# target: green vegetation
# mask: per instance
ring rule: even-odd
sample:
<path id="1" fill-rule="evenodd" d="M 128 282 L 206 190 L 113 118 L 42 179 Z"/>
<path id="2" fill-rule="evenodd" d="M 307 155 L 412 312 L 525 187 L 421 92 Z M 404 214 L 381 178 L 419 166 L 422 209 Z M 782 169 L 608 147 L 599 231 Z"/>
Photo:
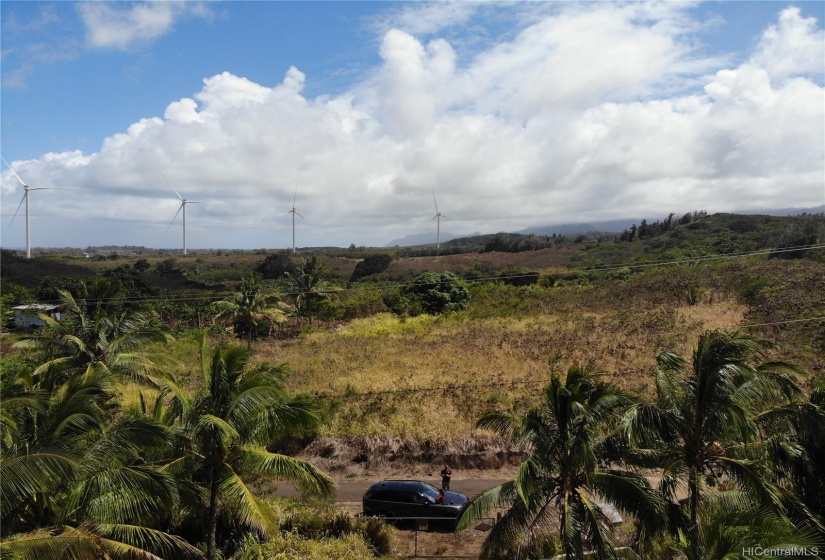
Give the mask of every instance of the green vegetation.
<path id="1" fill-rule="evenodd" d="M 452 242 L 447 248 L 317 249 L 294 258 L 283 252 L 201 251 L 189 256 L 120 248 L 88 259 L 79 255 L 39 256 L 29 261 L 2 251 L 3 319 L 9 321 L 11 305 L 40 301 L 61 302 L 65 316 L 34 333 L 3 333 L 0 420 L 0 552 L 5 557 L 133 557 L 147 552 L 169 558 L 202 557 L 369 558 L 392 552 L 392 531 L 380 524 L 343 515 L 330 505 L 268 502 L 269 479 L 291 479 L 307 492 L 330 493 L 330 478 L 295 453 L 347 471 L 447 458 L 458 468 L 522 463 L 514 481 L 474 502 L 473 516 L 492 505 L 513 506 L 484 548 L 489 557 L 538 556 L 631 546 L 646 558 L 722 558 L 748 542 L 807 545 L 822 543 L 825 466 L 822 349 L 825 345 L 825 285 L 822 216 L 777 217 L 692 214 L 640 225 L 632 236 L 594 234 L 577 238 L 502 235 Z M 610 527 L 590 498 L 597 491 L 630 517 L 621 529 Z M 599 363 L 601 374 L 579 365 L 546 380 L 547 356 L 562 355 L 571 364 Z M 548 525 L 545 504 L 565 511 L 564 523 Z M 641 468 L 652 469 L 651 486 L 639 474 Z M 232 324 L 232 334 L 212 322 Z"/>
<path id="2" fill-rule="evenodd" d="M 220 301 L 215 304 L 218 312 L 215 318 L 216 322 L 222 322 L 231 324 L 235 334 L 238 338 L 246 339 L 248 348 L 251 348 L 252 341 L 260 337 L 269 335 L 274 324 L 285 320 L 285 311 L 275 306 L 280 303 L 278 293 L 264 290 L 260 287 L 257 279 L 253 274 L 242 280 L 240 288 L 230 299 Z"/>
<path id="3" fill-rule="evenodd" d="M 426 272 L 418 275 L 400 286 L 395 290 L 388 292 L 384 299 L 385 303 L 394 313 L 414 316 L 423 313 L 434 315 L 452 311 L 460 311 L 466 309 L 469 298 L 469 293 L 464 282 L 452 273 L 444 273 Z"/>
<path id="4" fill-rule="evenodd" d="M 547 541 L 555 531 L 560 535 L 561 552 L 569 558 L 582 558 L 585 552 L 594 549 L 606 554 L 616 547 L 611 528 L 611 521 L 595 499 L 607 500 L 622 511 L 634 514 L 648 535 L 655 534 L 665 526 L 665 507 L 643 476 L 624 470 L 606 467 L 617 455 L 611 436 L 615 434 L 622 414 L 632 400 L 631 396 L 615 386 L 598 380 L 591 367 L 572 366 L 564 380 L 554 371 L 540 406 L 523 414 L 489 414 L 480 419 L 478 424 L 519 441 L 530 450 L 530 457 L 522 463 L 514 480 L 473 498 L 459 521 L 458 530 L 466 529 L 496 508 L 507 507 L 507 512 L 491 531 L 482 548 L 481 558 L 528 558 L 536 542 Z"/>
<path id="5" fill-rule="evenodd" d="M 825 542 L 825 511 L 816 500 L 803 505 L 800 495 L 804 490 L 786 482 L 781 475 L 787 462 L 797 460 L 813 469 L 820 448 L 797 430 L 785 431 L 777 416 L 797 426 L 807 422 L 820 427 L 825 419 L 825 408 L 802 402 L 797 368 L 784 362 L 763 362 L 763 343 L 746 335 L 711 330 L 701 335 L 690 364 L 681 355 L 665 351 L 657 358 L 655 402 L 639 402 L 613 385 L 595 379 L 590 368 L 570 367 L 564 381 L 554 372 L 540 407 L 521 414 L 491 414 L 479 419 L 479 426 L 490 428 L 525 444 L 529 455 L 519 468 L 515 480 L 474 497 L 459 521 L 459 529 L 467 528 L 495 508 L 506 507 L 507 512 L 489 534 L 482 549 L 482 558 L 528 558 L 557 533 L 561 552 L 569 558 L 584 558 L 587 551 L 595 551 L 598 557 L 614 558 L 617 544 L 601 499 L 636 519 L 636 546 L 643 555 L 652 553 L 654 540 L 669 534 L 673 554 L 680 553 L 691 559 L 726 558 L 757 542 L 766 547 L 819 547 Z M 655 490 L 643 476 L 614 466 L 655 468 L 662 474 Z"/>

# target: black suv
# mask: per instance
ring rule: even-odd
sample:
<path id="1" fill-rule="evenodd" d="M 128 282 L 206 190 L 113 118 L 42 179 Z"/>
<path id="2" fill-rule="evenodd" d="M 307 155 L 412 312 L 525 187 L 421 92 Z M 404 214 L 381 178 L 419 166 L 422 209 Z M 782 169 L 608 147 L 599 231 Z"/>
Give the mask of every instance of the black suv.
<path id="1" fill-rule="evenodd" d="M 451 491 L 444 492 L 444 504 L 436 504 L 437 497 L 440 491 L 435 487 L 425 482 L 405 480 L 389 480 L 373 484 L 363 496 L 363 514 L 368 516 L 403 517 L 448 517 L 457 518 L 463 510 L 468 501 L 468 497 L 462 493 Z"/>

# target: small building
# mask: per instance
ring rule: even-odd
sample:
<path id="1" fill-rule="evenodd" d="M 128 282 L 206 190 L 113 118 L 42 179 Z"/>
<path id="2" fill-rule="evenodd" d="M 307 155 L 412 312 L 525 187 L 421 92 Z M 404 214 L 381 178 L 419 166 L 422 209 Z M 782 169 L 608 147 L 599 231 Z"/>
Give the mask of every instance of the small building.
<path id="1" fill-rule="evenodd" d="M 27 304 L 13 307 L 14 311 L 14 324 L 16 329 L 25 329 L 29 330 L 47 325 L 39 315 L 44 314 L 57 320 L 61 320 L 61 314 L 59 310 L 60 305 L 50 304 Z"/>

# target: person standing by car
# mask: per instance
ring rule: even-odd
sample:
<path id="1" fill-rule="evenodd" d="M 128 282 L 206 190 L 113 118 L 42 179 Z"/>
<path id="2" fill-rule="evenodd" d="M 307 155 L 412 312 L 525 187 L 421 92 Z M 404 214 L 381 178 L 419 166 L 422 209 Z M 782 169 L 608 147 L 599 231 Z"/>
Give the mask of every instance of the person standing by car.
<path id="1" fill-rule="evenodd" d="M 452 471 L 449 466 L 445 464 L 444 469 L 442 469 L 440 473 L 442 478 L 442 482 L 441 486 L 443 491 L 446 491 L 450 489 L 450 483 L 451 479 Z"/>

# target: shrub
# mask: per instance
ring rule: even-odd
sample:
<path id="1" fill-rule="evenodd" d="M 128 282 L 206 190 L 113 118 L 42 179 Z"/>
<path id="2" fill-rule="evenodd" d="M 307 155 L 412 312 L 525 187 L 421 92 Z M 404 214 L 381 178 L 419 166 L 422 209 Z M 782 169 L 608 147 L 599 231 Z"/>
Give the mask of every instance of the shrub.
<path id="1" fill-rule="evenodd" d="M 527 269 L 519 267 L 512 268 L 507 268 L 499 274 L 499 277 L 504 284 L 515 286 L 528 286 L 538 283 L 540 277 L 540 273 L 535 271 L 530 271 Z"/>
<path id="2" fill-rule="evenodd" d="M 414 315 L 425 313 L 433 315 L 451 311 L 457 311 L 466 309 L 469 298 L 469 293 L 463 281 L 453 273 L 424 272 L 418 275 L 397 289 L 387 293 L 384 299 L 386 305 L 395 313 Z"/>
<path id="3" fill-rule="evenodd" d="M 279 252 L 269 256 L 254 269 L 261 275 L 263 279 L 283 279 L 286 273 L 292 274 L 296 272 L 297 268 L 290 255 L 286 252 Z"/>
<path id="4" fill-rule="evenodd" d="M 374 518 L 355 518 L 344 511 L 330 507 L 318 509 L 314 508 L 299 508 L 288 515 L 280 523 L 281 532 L 292 533 L 305 539 L 318 540 L 341 539 L 351 535 L 357 535 L 374 551 L 379 554 L 386 555 L 392 552 L 394 538 L 393 529 L 380 519 Z"/>
<path id="5" fill-rule="evenodd" d="M 349 534 L 337 539 L 310 540 L 291 533 L 275 535 L 272 539 L 262 543 L 258 542 L 254 537 L 248 536 L 233 556 L 234 560 L 259 560 L 266 559 L 289 560 L 372 560 L 376 557 L 365 541 L 357 535 Z"/>
<path id="6" fill-rule="evenodd" d="M 367 276 L 380 273 L 386 270 L 389 266 L 393 258 L 388 254 L 376 254 L 368 256 L 357 264 L 350 278 L 350 281 L 356 281 Z"/>

